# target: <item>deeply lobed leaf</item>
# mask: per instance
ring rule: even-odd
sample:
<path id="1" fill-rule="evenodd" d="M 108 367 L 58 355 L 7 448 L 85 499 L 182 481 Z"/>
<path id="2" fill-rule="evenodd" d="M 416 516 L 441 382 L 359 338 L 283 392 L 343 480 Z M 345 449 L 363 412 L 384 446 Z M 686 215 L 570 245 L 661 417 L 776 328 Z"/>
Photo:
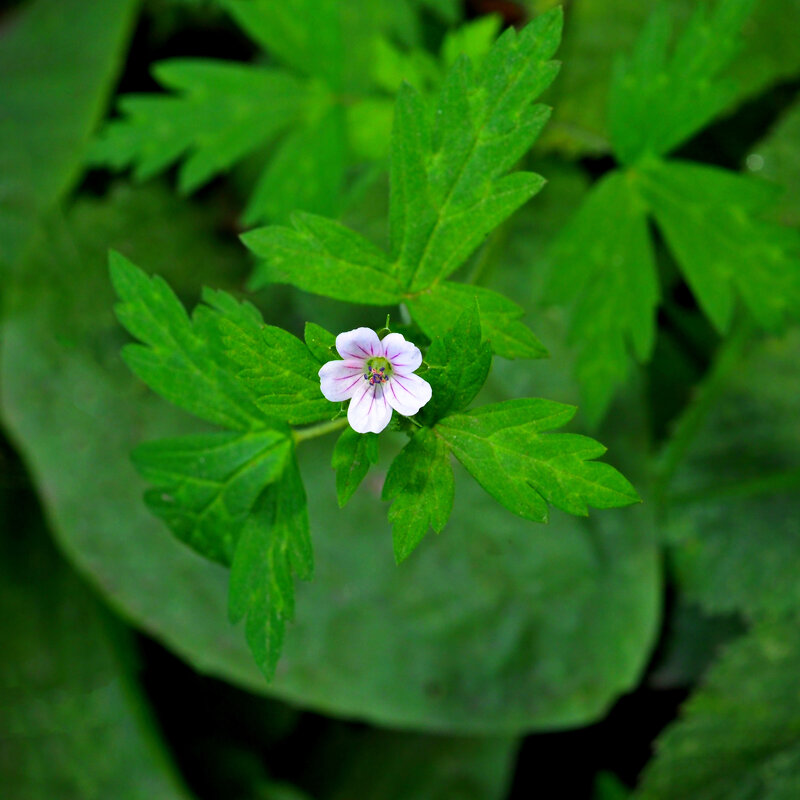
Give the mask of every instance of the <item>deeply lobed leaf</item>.
<path id="1" fill-rule="evenodd" d="M 336 485 L 338 507 L 343 508 L 361 483 L 372 465 L 376 464 L 378 459 L 378 444 L 377 435 L 372 433 L 362 434 L 356 433 L 352 428 L 348 427 L 341 434 L 334 448 L 332 459 L 332 466 L 336 473 Z"/>
<path id="2" fill-rule="evenodd" d="M 639 496 L 627 480 L 609 464 L 591 461 L 606 452 L 602 444 L 588 437 L 575 434 L 547 434 L 549 430 L 562 426 L 572 418 L 576 408 L 544 399 L 526 398 L 483 406 L 468 413 L 445 417 L 434 429 L 479 484 L 496 499 L 514 513 L 537 522 L 546 522 L 548 518 L 547 502 L 572 514 L 587 516 L 588 507 L 609 508 L 628 505 L 639 501 Z"/>

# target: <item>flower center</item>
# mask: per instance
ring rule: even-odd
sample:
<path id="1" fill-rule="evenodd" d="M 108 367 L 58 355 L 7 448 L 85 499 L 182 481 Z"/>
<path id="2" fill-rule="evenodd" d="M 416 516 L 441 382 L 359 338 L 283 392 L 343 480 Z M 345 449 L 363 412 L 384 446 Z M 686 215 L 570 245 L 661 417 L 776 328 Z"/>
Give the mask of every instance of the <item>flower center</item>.
<path id="1" fill-rule="evenodd" d="M 375 386 L 387 383 L 393 372 L 390 362 L 385 357 L 374 357 L 367 360 L 364 376 L 365 380 L 369 381 L 370 385 Z"/>

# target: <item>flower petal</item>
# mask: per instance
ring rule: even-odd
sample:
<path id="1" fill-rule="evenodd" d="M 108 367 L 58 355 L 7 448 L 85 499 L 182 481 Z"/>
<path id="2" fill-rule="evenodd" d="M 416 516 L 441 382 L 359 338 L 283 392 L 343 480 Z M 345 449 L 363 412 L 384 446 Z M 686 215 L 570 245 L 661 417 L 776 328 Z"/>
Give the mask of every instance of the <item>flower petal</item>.
<path id="1" fill-rule="evenodd" d="M 341 361 L 337 360 L 328 362 L 319 369 L 320 387 L 323 395 L 332 402 L 340 402 L 352 397 L 358 387 L 359 383 L 368 383 L 364 379 L 364 366 L 362 361 L 354 360 L 347 360 Z"/>
<path id="2" fill-rule="evenodd" d="M 388 425 L 392 414 L 392 409 L 386 401 L 386 397 L 383 390 L 384 386 L 378 385 L 374 386 L 362 380 L 362 384 L 357 388 L 348 408 L 348 420 L 352 428 L 359 433 L 379 433 Z"/>
<path id="3" fill-rule="evenodd" d="M 403 416 L 412 416 L 431 399 L 432 391 L 430 384 L 419 376 L 413 374 L 403 375 L 395 373 L 386 385 L 385 390 L 386 399 L 390 406 Z"/>
<path id="4" fill-rule="evenodd" d="M 373 356 L 381 356 L 382 352 L 380 341 L 375 331 L 364 326 L 353 330 L 341 333 L 336 338 L 336 348 L 343 359 L 358 359 L 365 360 Z"/>
<path id="5" fill-rule="evenodd" d="M 406 376 L 418 369 L 422 362 L 421 350 L 398 333 L 389 333 L 381 342 L 385 356 L 390 362 L 394 370 Z"/>

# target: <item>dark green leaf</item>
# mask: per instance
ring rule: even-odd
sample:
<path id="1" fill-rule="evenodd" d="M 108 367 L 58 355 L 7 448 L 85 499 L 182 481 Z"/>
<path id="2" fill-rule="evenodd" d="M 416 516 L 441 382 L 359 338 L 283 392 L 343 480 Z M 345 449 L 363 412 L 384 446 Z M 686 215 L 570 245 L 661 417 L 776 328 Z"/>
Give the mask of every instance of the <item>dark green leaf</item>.
<path id="1" fill-rule="evenodd" d="M 14 16 L 12 12 L 4 16 L 0 57 L 0 168 L 3 186 L 0 196 L 0 267 L 11 267 L 22 254 L 39 216 L 65 194 L 78 177 L 86 144 L 106 102 L 106 98 L 123 58 L 123 50 L 138 3 L 134 0 L 120 0 L 95 6 L 79 0 L 33 0 Z"/>
<path id="2" fill-rule="evenodd" d="M 497 292 L 481 287 L 447 281 L 442 282 L 412 297 L 406 302 L 415 320 L 430 339 L 445 335 L 455 326 L 464 309 L 477 300 L 480 311 L 480 320 L 483 336 L 490 344 L 494 353 L 507 358 L 542 358 L 547 356 L 547 351 L 530 329 L 521 320 L 525 313 L 523 308 Z"/>
<path id="3" fill-rule="evenodd" d="M 372 433 L 360 434 L 348 427 L 343 432 L 338 439 L 333 452 L 332 466 L 336 473 L 336 487 L 339 506 L 344 507 L 365 477 L 371 466 L 377 463 L 378 457 L 378 436 Z"/>
<path id="4" fill-rule="evenodd" d="M 553 80 L 559 67 L 550 60 L 560 41 L 562 18 L 560 8 L 534 19 L 520 34 L 509 27 L 495 44 L 476 73 L 466 58 L 458 59 L 445 80 L 431 127 L 424 101 L 409 85 L 402 88 L 397 99 L 391 149 L 391 228 L 392 250 L 400 283 L 411 291 L 423 290 L 461 265 L 482 241 L 483 237 L 540 189 L 544 179 L 532 173 L 508 173 L 536 139 L 549 115 L 549 109 L 531 103 Z"/>
<path id="5" fill-rule="evenodd" d="M 335 349 L 335 336 L 321 326 L 311 322 L 306 322 L 304 330 L 304 338 L 306 345 L 314 357 L 322 364 L 340 357 Z"/>
<path id="6" fill-rule="evenodd" d="M 467 407 L 486 381 L 492 361 L 492 350 L 489 342 L 482 342 L 480 319 L 477 302 L 458 318 L 454 327 L 444 335 L 435 338 L 425 356 L 429 368 L 425 373 L 425 378 L 432 387 L 432 400 L 422 409 L 421 416 L 426 424 L 432 424 L 451 411 L 460 411 Z"/>
<path id="7" fill-rule="evenodd" d="M 718 77 L 735 55 L 740 43 L 740 31 L 754 4 L 754 0 L 718 0 L 714 13 L 709 13 L 704 4 L 699 4 L 669 57 L 671 31 L 670 11 L 667 5 L 658 6 L 650 18 L 631 57 L 618 61 L 611 89 L 609 117 L 611 137 L 615 154 L 624 164 L 632 164 L 647 156 L 664 155 L 692 136 L 731 103 L 737 92 L 736 83 Z"/>
<path id="8" fill-rule="evenodd" d="M 231 562 L 240 531 L 249 513 L 265 486 L 277 480 L 283 470 L 290 448 L 288 433 L 268 430 L 246 433 L 216 433 L 161 440 L 140 445 L 133 453 L 134 462 L 140 474 L 156 487 L 146 492 L 145 499 L 152 512 L 161 517 L 176 536 L 206 557 L 227 565 Z"/>
<path id="9" fill-rule="evenodd" d="M 641 800 L 788 800 L 796 796 L 800 769 L 800 699 L 797 690 L 797 676 L 800 671 L 800 640 L 796 618 L 757 627 L 732 645 L 710 672 L 704 686 L 693 695 L 682 710 L 681 719 L 667 728 L 657 742 L 657 755 L 644 771 L 639 789 L 634 796 Z"/>
<path id="10" fill-rule="evenodd" d="M 648 360 L 652 352 L 655 335 L 655 317 L 659 294 L 658 278 L 648 229 L 647 206 L 640 196 L 634 175 L 614 170 L 597 184 L 572 221 L 562 229 L 549 251 L 550 271 L 544 295 L 548 301 L 571 305 L 570 318 L 571 337 L 578 349 L 577 374 L 582 390 L 582 408 L 591 424 L 595 424 L 602 418 L 617 388 L 627 377 L 630 367 L 630 348 L 641 362 Z"/>
<path id="11" fill-rule="evenodd" d="M 386 478 L 382 494 L 383 500 L 393 501 L 387 516 L 391 524 L 395 559 L 398 564 L 405 560 L 416 547 L 431 527 L 438 533 L 443 529 L 452 511 L 454 498 L 454 479 L 448 448 L 432 429 L 426 428 L 418 431 L 393 461 Z"/>
<path id="12" fill-rule="evenodd" d="M 313 559 L 305 492 L 295 458 L 292 454 L 280 480 L 266 489 L 244 525 L 232 563 L 229 593 L 229 616 L 234 624 L 246 616 L 246 637 L 257 664 L 268 680 L 272 680 L 282 650 L 286 623 L 294 617 L 294 593 L 293 576 L 308 581 L 313 573 Z"/>
<path id="13" fill-rule="evenodd" d="M 602 456 L 607 448 L 591 438 L 575 434 L 547 434 L 543 432 L 565 425 L 572 417 L 576 408 L 542 399 L 528 398 L 483 406 L 468 413 L 445 418 L 435 428 L 456 456 L 483 488 L 514 513 L 536 522 L 546 522 L 548 518 L 547 502 L 574 515 L 587 515 L 589 506 L 606 509 L 638 502 L 639 496 L 627 480 L 610 465 L 590 460 Z"/>
<path id="14" fill-rule="evenodd" d="M 123 352 L 126 362 L 134 373 L 165 399 L 207 421 L 236 430 L 246 430 L 264 426 L 264 419 L 254 402 L 254 397 L 236 377 L 236 367 L 225 354 L 219 324 L 222 315 L 203 305 L 197 307 L 191 320 L 168 284 L 157 275 L 151 278 L 118 253 L 112 252 L 109 259 L 112 282 L 121 302 L 115 307 L 118 318 L 131 334 L 144 344 L 127 345 Z M 260 316 L 252 306 L 240 305 L 222 293 L 209 293 L 219 303 L 225 302 L 227 312 L 236 314 L 239 325 L 259 328 Z"/>
<path id="15" fill-rule="evenodd" d="M 319 364 L 304 343 L 282 328 L 263 324 L 255 325 L 246 320 L 225 316 L 219 322 L 227 358 L 239 368 L 238 378 L 254 395 L 257 406 L 265 415 L 293 424 L 302 424 L 330 418 L 335 407 L 320 394 Z"/>
<path id="16" fill-rule="evenodd" d="M 800 233 L 759 218 L 776 197 L 775 188 L 767 183 L 713 167 L 678 161 L 648 163 L 641 185 L 658 223 L 701 307 L 721 332 L 727 331 L 732 320 L 737 294 L 762 328 L 779 330 L 788 319 L 800 316 Z"/>
<path id="17" fill-rule="evenodd" d="M 346 301 L 383 305 L 399 303 L 403 292 L 391 272 L 391 267 L 384 253 L 364 238 L 338 223 L 314 215 L 297 213 L 293 217 L 294 228 L 270 226 L 246 233 L 241 239 L 253 252 L 264 260 L 256 269 L 251 283 L 256 288 L 271 283 L 290 283 L 304 290 Z"/>

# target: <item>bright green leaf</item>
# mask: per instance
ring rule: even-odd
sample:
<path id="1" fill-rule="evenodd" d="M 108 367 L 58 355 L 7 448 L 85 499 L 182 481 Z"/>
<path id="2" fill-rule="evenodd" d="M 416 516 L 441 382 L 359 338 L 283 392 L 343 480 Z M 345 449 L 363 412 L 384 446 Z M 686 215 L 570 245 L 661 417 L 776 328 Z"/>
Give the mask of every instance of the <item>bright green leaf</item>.
<path id="1" fill-rule="evenodd" d="M 151 278 L 118 253 L 112 252 L 109 259 L 112 281 L 121 302 L 116 307 L 117 317 L 130 333 L 144 344 L 127 345 L 123 352 L 127 364 L 137 376 L 165 399 L 207 421 L 236 430 L 247 430 L 264 425 L 264 417 L 254 403 L 254 398 L 236 378 L 236 367 L 225 354 L 219 327 L 220 316 L 207 305 L 198 306 L 191 320 L 172 290 L 164 280 L 157 276 Z M 260 317 L 253 307 L 234 305 L 241 309 L 242 323 L 247 320 L 258 327 Z"/>
<path id="2" fill-rule="evenodd" d="M 492 349 L 489 342 L 483 342 L 478 308 L 476 302 L 472 308 L 468 308 L 458 319 L 454 327 L 444 335 L 434 338 L 425 358 L 429 368 L 423 375 L 432 388 L 432 399 L 422 410 L 421 417 L 428 423 L 436 422 L 451 411 L 460 411 L 467 407 L 484 384 L 488 375 L 492 360 Z"/>
<path id="3" fill-rule="evenodd" d="M 740 45 L 740 31 L 754 4 L 754 0 L 718 0 L 714 13 L 709 13 L 704 4 L 699 4 L 669 56 L 671 24 L 669 8 L 665 5 L 658 6 L 648 21 L 631 56 L 619 60 L 614 71 L 609 107 L 610 134 L 615 154 L 624 164 L 633 164 L 644 157 L 664 155 L 692 136 L 731 103 L 737 92 L 736 83 L 718 76 L 729 63 Z"/>
<path id="4" fill-rule="evenodd" d="M 572 417 L 576 408 L 543 399 L 527 398 L 483 406 L 466 414 L 449 416 L 436 425 L 435 429 L 459 460 L 484 489 L 515 514 L 537 522 L 548 521 L 547 502 L 571 514 L 586 515 L 589 507 L 608 508 L 627 505 L 639 501 L 639 496 L 626 479 L 610 465 L 592 460 L 604 454 L 606 448 L 591 438 L 575 434 L 548 434 L 543 432 L 565 425 Z"/>
<path id="5" fill-rule="evenodd" d="M 277 480 L 283 471 L 290 448 L 288 433 L 268 430 L 246 433 L 216 433 L 161 440 L 140 445 L 132 455 L 139 473 L 155 486 L 146 493 L 145 498 L 150 509 L 161 518 L 178 538 L 209 559 L 229 566 L 243 524 L 265 486 Z"/>
<path id="6" fill-rule="evenodd" d="M 346 301 L 383 305 L 398 304 L 403 294 L 396 279 L 391 274 L 391 269 L 385 254 L 363 237 L 336 222 L 309 214 L 297 212 L 293 217 L 293 228 L 272 225 L 243 234 L 242 240 L 258 256 L 264 260 L 256 269 L 250 284 L 256 288 L 271 283 L 290 283 L 304 290 Z"/>
<path id="7" fill-rule="evenodd" d="M 764 211 L 774 200 L 776 193 L 770 184 L 713 167 L 678 161 L 652 162 L 643 173 L 642 190 L 664 235 L 701 307 L 721 332 L 727 331 L 732 321 L 737 294 L 762 328 L 779 330 L 788 319 L 800 315 L 800 233 L 760 219 Z"/>
<path id="8" fill-rule="evenodd" d="M 392 527 L 392 535 L 395 558 L 398 564 L 405 560 L 416 547 L 431 527 L 439 534 L 446 524 L 453 508 L 455 484 L 448 448 L 432 429 L 426 428 L 418 431 L 393 461 L 386 478 L 382 493 L 382 499 L 393 502 L 387 515 Z"/>
<path id="9" fill-rule="evenodd" d="M 649 359 L 654 345 L 656 308 L 659 298 L 658 278 L 648 227 L 647 206 L 641 198 L 634 175 L 615 171 L 602 179 L 594 188 L 575 216 L 560 232 L 549 251 L 550 269 L 544 297 L 550 302 L 570 305 L 570 336 L 579 350 L 576 370 L 582 391 L 582 409 L 592 425 L 600 420 L 619 385 L 626 379 L 630 366 L 630 349 L 641 362 Z"/>
<path id="10" fill-rule="evenodd" d="M 334 448 L 332 459 L 332 466 L 336 473 L 336 487 L 339 506 L 343 508 L 361 483 L 369 470 L 378 461 L 378 442 L 377 435 L 371 433 L 361 434 L 348 427 L 341 434 Z"/>
<path id="11" fill-rule="evenodd" d="M 704 684 L 683 707 L 680 720 L 668 727 L 657 742 L 657 755 L 644 771 L 639 789 L 633 797 L 643 800 L 788 800 L 796 795 L 800 762 L 800 696 L 797 691 L 797 676 L 800 671 L 800 638 L 796 619 L 790 619 L 757 627 L 733 644 L 711 670 Z"/>
<path id="12" fill-rule="evenodd" d="M 398 279 L 411 291 L 423 290 L 461 265 L 489 233 L 542 187 L 544 180 L 533 173 L 509 172 L 535 140 L 549 116 L 548 109 L 531 101 L 554 80 L 558 66 L 550 60 L 560 41 L 562 17 L 558 8 L 529 23 L 519 34 L 511 27 L 495 43 L 479 70 L 474 71 L 465 57 L 456 62 L 445 80 L 431 127 L 428 110 L 421 96 L 409 86 L 402 87 L 397 99 L 391 149 L 391 241 Z"/>
<path id="13" fill-rule="evenodd" d="M 322 364 L 340 357 L 335 349 L 335 336 L 321 326 L 311 322 L 306 322 L 304 330 L 304 340 L 312 355 Z"/>
<path id="14" fill-rule="evenodd" d="M 294 616 L 294 595 L 293 576 L 308 581 L 313 573 L 313 558 L 305 491 L 293 453 L 280 480 L 266 489 L 244 526 L 232 563 L 229 594 L 229 614 L 232 622 L 237 622 L 246 616 L 246 637 L 257 664 L 268 680 L 272 680 L 282 649 L 286 623 Z"/>
<path id="15" fill-rule="evenodd" d="M 493 352 L 506 358 L 545 358 L 548 352 L 530 329 L 521 320 L 525 313 L 523 308 L 499 293 L 483 287 L 444 281 L 408 299 L 407 303 L 415 321 L 430 338 L 446 335 L 456 324 L 465 308 L 477 301 L 480 311 L 480 320 L 483 336 L 491 345 Z"/>

